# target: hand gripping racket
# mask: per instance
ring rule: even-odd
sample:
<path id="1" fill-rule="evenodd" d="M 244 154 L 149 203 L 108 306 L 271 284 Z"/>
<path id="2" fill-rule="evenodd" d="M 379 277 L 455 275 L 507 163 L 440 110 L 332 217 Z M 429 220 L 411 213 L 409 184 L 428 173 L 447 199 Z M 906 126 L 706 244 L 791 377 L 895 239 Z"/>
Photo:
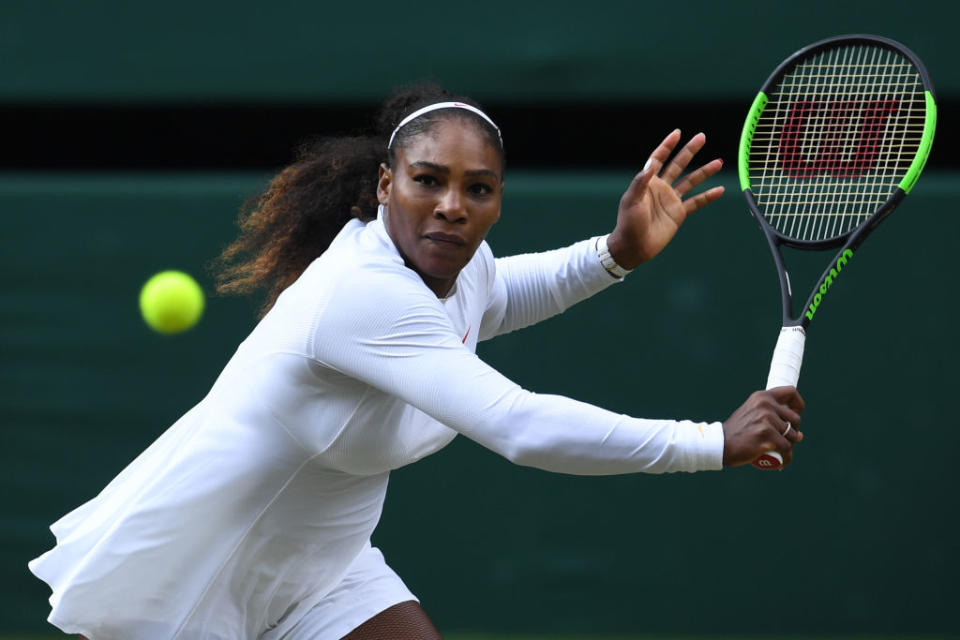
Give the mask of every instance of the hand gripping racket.
<path id="1" fill-rule="evenodd" d="M 767 239 L 779 275 L 784 323 L 775 348 L 766 387 L 797 386 L 808 326 L 868 235 L 889 215 L 913 188 L 929 156 L 934 135 L 937 111 L 932 84 L 918 56 L 896 41 L 870 35 L 850 35 L 826 39 L 801 49 L 780 64 L 761 88 L 751 107 L 742 132 L 739 151 L 739 179 L 746 201 Z M 781 250 L 783 246 L 812 251 L 837 250 L 797 315 L 793 315 L 791 286 Z M 783 459 L 776 451 L 762 455 L 752 464 L 763 469 L 781 468 Z"/>

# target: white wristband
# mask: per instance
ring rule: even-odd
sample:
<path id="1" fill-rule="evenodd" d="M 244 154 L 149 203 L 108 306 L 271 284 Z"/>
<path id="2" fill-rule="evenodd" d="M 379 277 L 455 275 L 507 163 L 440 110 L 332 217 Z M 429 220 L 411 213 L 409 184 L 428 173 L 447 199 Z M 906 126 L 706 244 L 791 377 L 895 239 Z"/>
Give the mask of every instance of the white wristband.
<path id="1" fill-rule="evenodd" d="M 607 241 L 609 234 L 597 238 L 596 247 L 598 257 L 603 267 L 614 277 L 619 279 L 623 278 L 632 271 L 619 266 L 610 254 Z"/>

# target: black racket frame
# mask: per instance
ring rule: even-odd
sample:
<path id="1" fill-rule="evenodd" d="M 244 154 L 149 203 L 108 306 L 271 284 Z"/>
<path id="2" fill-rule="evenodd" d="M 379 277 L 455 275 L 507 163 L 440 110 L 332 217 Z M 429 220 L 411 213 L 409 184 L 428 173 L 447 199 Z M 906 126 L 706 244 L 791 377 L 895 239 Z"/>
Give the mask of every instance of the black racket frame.
<path id="1" fill-rule="evenodd" d="M 802 326 L 805 331 L 813 319 L 805 314 L 818 294 L 823 295 L 822 288 L 836 269 L 838 263 L 847 251 L 855 252 L 883 220 L 892 213 L 907 194 L 903 189 L 897 187 L 882 206 L 869 218 L 857 227 L 839 236 L 819 241 L 806 241 L 793 239 L 782 235 L 767 222 L 760 210 L 752 190 L 748 188 L 743 192 L 750 211 L 762 230 L 772 254 L 777 269 L 781 292 L 783 326 Z M 840 45 L 866 44 L 891 49 L 909 59 L 919 72 L 925 89 L 935 97 L 934 89 L 926 68 L 916 55 L 901 43 L 887 38 L 868 34 L 850 34 L 828 38 L 809 45 L 798 50 L 780 64 L 768 78 L 759 91 L 765 94 L 804 59 Z M 817 281 L 799 314 L 794 317 L 791 285 L 782 253 L 782 246 L 808 251 L 821 251 L 840 247 Z"/>

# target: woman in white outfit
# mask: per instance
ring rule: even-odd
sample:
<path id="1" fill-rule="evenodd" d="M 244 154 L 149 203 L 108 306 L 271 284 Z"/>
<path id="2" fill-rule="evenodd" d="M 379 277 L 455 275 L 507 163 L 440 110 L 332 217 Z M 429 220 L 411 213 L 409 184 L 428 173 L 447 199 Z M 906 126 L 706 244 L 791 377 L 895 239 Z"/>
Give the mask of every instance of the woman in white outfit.
<path id="1" fill-rule="evenodd" d="M 438 451 L 460 433 L 516 463 L 564 473 L 603 474 L 707 470 L 746 463 L 773 449 L 790 461 L 804 404 L 793 387 L 755 393 L 724 423 L 636 419 L 562 397 L 527 392 L 475 356 L 476 343 L 538 322 L 612 285 L 666 246 L 688 214 L 721 196 L 722 186 L 689 196 L 691 190 L 722 167 L 718 159 L 680 177 L 705 138 L 697 134 L 668 163 L 681 132 L 670 133 L 622 196 L 614 232 L 550 252 L 495 259 L 483 238 L 500 216 L 504 162 L 502 138 L 493 121 L 476 106 L 429 85 L 394 96 L 384 107 L 378 136 L 321 140 L 277 176 L 257 202 L 242 215 L 242 235 L 223 254 L 221 290 L 238 293 L 266 287 L 265 316 L 227 364 L 209 393 L 91 500 L 52 524 L 57 546 L 30 563 L 31 570 L 52 587 L 50 622 L 64 631 L 94 640 L 237 639 L 439 638 L 417 600 L 369 541 L 382 509 L 389 471 Z"/>

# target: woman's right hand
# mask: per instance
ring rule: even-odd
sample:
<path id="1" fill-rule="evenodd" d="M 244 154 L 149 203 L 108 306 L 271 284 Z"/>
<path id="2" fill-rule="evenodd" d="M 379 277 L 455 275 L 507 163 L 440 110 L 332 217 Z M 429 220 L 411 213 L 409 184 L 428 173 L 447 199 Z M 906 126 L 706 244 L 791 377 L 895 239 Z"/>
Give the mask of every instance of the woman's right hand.
<path id="1" fill-rule="evenodd" d="M 744 404 L 740 407 L 723 423 L 724 437 L 723 467 L 749 464 L 765 453 L 776 451 L 781 453 L 785 466 L 792 461 L 794 445 L 803 440 L 803 434 L 798 429 L 805 402 L 794 387 L 778 387 L 765 391 L 758 391 L 750 395 Z"/>

